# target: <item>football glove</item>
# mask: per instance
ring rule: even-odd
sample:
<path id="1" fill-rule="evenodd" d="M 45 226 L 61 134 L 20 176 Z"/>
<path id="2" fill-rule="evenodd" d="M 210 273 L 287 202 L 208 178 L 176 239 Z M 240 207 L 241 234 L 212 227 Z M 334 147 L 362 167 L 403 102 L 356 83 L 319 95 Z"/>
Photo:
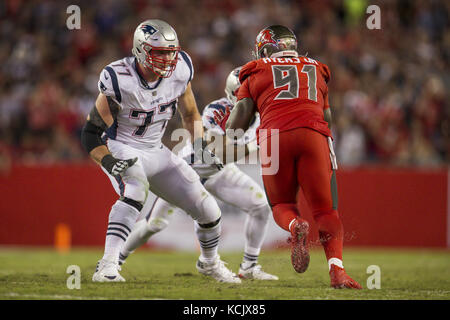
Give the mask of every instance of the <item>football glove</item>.
<path id="1" fill-rule="evenodd" d="M 226 122 L 228 119 L 231 112 L 229 107 L 227 106 L 225 110 L 225 112 L 221 110 L 214 110 L 213 115 L 214 113 L 214 119 L 215 123 L 219 126 L 224 130 L 225 130 L 225 126 Z"/>
<path id="2" fill-rule="evenodd" d="M 120 175 L 124 173 L 128 168 L 135 164 L 138 159 L 137 157 L 136 157 L 132 159 L 122 160 L 114 158 L 112 155 L 108 154 L 102 158 L 101 163 L 102 167 L 104 167 L 107 171 L 109 173 L 114 176 Z"/>
<path id="3" fill-rule="evenodd" d="M 201 139 L 201 142 L 196 140 L 193 145 L 194 151 L 188 156 L 184 159 L 190 164 L 200 163 L 205 164 L 216 166 L 219 170 L 223 168 L 223 164 L 219 158 L 212 152 L 206 147 L 207 143 L 205 140 Z"/>

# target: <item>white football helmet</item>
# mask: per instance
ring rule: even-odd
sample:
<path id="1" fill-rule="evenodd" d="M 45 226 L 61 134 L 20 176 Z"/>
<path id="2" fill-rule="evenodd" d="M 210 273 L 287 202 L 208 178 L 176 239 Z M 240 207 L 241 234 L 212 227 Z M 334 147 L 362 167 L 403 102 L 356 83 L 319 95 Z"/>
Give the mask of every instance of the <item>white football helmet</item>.
<path id="1" fill-rule="evenodd" d="M 169 24 L 164 21 L 156 19 L 149 19 L 138 25 L 134 33 L 132 53 L 136 57 L 138 62 L 146 68 L 161 77 L 169 77 L 175 69 L 178 59 L 178 53 L 180 49 L 178 38 L 176 32 Z"/>
<path id="2" fill-rule="evenodd" d="M 242 67 L 241 66 L 234 69 L 233 70 L 228 76 L 226 80 L 225 91 L 226 95 L 228 99 L 233 105 L 237 103 L 237 98 L 236 93 L 240 86 L 241 85 L 239 81 L 239 73 Z"/>

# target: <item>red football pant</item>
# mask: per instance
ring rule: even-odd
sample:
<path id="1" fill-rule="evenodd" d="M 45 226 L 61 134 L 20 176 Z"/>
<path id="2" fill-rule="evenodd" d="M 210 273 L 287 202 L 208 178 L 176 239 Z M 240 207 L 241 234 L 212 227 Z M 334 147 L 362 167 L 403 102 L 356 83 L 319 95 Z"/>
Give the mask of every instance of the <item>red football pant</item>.
<path id="1" fill-rule="evenodd" d="M 334 258 L 342 259 L 343 236 L 343 227 L 336 209 L 333 209 L 333 200 L 331 186 L 331 179 L 333 172 L 330 157 L 330 151 L 326 137 L 318 132 L 308 128 L 297 128 L 279 133 L 279 169 L 277 173 L 272 175 L 263 175 L 263 180 L 268 199 L 271 205 L 275 222 L 284 230 L 289 231 L 289 225 L 293 219 L 300 216 L 298 211 L 297 196 L 300 185 L 303 191 L 315 221 L 318 227 L 320 240 L 324 248 L 327 259 Z M 272 140 L 268 138 L 260 143 L 260 155 L 264 164 L 267 155 L 272 158 L 277 155 L 270 154 Z"/>

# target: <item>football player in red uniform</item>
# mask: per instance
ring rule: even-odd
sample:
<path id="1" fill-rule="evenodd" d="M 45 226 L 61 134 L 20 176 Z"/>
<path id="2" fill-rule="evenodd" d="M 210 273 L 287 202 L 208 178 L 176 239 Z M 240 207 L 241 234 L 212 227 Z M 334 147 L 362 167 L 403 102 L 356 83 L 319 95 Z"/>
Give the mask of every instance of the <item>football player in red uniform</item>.
<path id="1" fill-rule="evenodd" d="M 337 211 L 337 193 L 335 172 L 337 165 L 333 149 L 330 127 L 331 119 L 327 83 L 330 78 L 329 68 L 324 64 L 316 60 L 298 55 L 296 35 L 288 28 L 280 25 L 273 25 L 262 30 L 257 36 L 254 53 L 256 60 L 247 63 L 242 69 L 239 77 L 241 86 L 237 94 L 238 102 L 232 111 L 226 124 L 227 129 L 246 129 L 255 112 L 260 112 L 261 124 L 259 128 L 259 137 L 260 153 L 262 159 L 272 148 L 271 144 L 278 140 L 279 169 L 275 174 L 264 174 L 264 161 L 262 164 L 264 184 L 268 199 L 272 207 L 274 219 L 280 227 L 291 233 L 291 259 L 294 269 L 300 273 L 305 272 L 309 263 L 309 251 L 307 239 L 309 228 L 308 222 L 300 217 L 297 202 L 297 194 L 300 186 L 303 191 L 319 230 L 320 241 L 324 248 L 329 267 L 332 288 L 362 288 L 359 284 L 346 274 L 342 261 L 343 241 L 343 227 Z M 267 134 L 261 134 L 263 129 L 267 129 Z M 277 133 L 278 139 L 270 138 Z"/>

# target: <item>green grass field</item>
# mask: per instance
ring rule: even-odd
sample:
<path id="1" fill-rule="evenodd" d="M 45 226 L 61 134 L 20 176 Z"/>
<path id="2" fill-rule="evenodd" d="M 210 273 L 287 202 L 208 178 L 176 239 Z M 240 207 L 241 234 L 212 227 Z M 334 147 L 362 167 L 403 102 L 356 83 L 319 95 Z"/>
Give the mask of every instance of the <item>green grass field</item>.
<path id="1" fill-rule="evenodd" d="M 363 285 L 364 290 L 336 290 L 329 287 L 328 270 L 322 250 L 314 249 L 311 253 L 311 262 L 308 270 L 303 274 L 296 274 L 290 263 L 290 252 L 286 250 L 263 251 L 259 260 L 265 270 L 279 276 L 280 281 L 263 281 L 247 280 L 239 285 L 224 284 L 199 274 L 196 270 L 195 265 L 198 254 L 194 252 L 163 252 L 142 249 L 130 256 L 121 273 L 127 281 L 126 283 L 92 283 L 91 279 L 97 260 L 102 256 L 102 249 L 74 249 L 69 253 L 61 254 L 49 249 L 11 249 L 1 248 L 0 253 L 0 299 L 171 299 L 189 299 L 193 300 L 214 299 L 248 300 L 257 299 L 269 300 L 320 299 L 450 299 L 450 252 L 443 250 L 346 249 L 344 253 L 344 262 L 348 273 Z M 81 269 L 81 289 L 68 290 L 66 283 L 68 276 L 66 270 L 69 265 L 78 265 Z M 378 265 L 381 270 L 381 289 L 367 289 L 367 278 L 371 275 L 366 273 L 368 265 Z M 222 257 L 233 271 L 237 272 L 242 254 L 222 252 Z"/>

